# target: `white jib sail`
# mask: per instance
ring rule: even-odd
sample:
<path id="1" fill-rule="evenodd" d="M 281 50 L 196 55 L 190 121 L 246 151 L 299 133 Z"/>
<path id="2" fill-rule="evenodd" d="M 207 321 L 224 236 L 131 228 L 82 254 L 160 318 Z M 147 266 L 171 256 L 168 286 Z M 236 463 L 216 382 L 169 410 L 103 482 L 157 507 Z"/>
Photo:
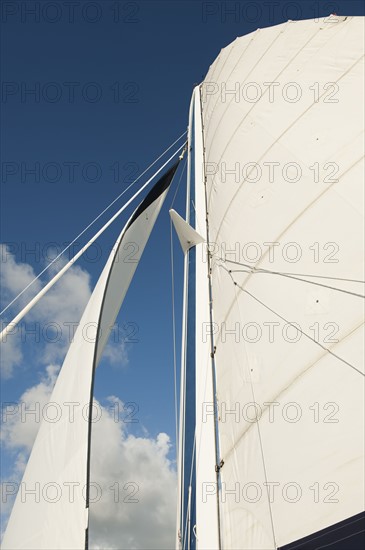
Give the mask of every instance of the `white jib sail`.
<path id="1" fill-rule="evenodd" d="M 222 547 L 229 549 L 275 549 L 360 513 L 364 506 L 364 480 L 363 457 L 364 442 L 363 337 L 363 282 L 364 98 L 364 18 L 332 16 L 325 19 L 286 23 L 239 38 L 221 52 L 201 86 L 208 201 L 207 207 L 211 240 L 214 330 L 221 468 L 220 504 Z M 197 524 L 197 533 L 206 527 Z"/>
<path id="2" fill-rule="evenodd" d="M 2 544 L 3 550 L 31 549 L 38 550 L 84 550 L 88 523 L 87 488 L 89 452 L 89 420 L 86 410 L 92 398 L 92 387 L 94 372 L 139 261 L 162 205 L 177 167 L 176 163 L 151 190 L 133 214 L 121 233 L 117 241 L 87 305 L 65 359 L 50 399 L 57 411 L 56 422 L 42 421 L 11 514 Z"/>

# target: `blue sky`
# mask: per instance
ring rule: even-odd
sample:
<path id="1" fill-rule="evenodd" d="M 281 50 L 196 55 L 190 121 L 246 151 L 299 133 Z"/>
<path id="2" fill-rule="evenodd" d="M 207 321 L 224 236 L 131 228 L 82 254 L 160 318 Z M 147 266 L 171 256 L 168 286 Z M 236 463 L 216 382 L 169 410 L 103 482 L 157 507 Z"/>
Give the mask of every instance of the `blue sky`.
<path id="1" fill-rule="evenodd" d="M 172 142 L 186 129 L 190 98 L 194 85 L 201 81 L 220 50 L 237 37 L 263 27 L 294 19 L 336 14 L 363 15 L 364 8 L 361 1 L 244 2 L 152 1 L 123 2 L 104 0 L 75 2 L 74 13 L 68 2 L 2 2 L 2 45 L 1 242 L 11 247 L 16 264 L 29 264 L 37 274 L 46 264 L 44 253 L 52 242 L 59 248 L 71 240 L 108 204 Z M 137 342 L 126 345 L 119 363 L 105 360 L 97 374 L 95 394 L 101 402 L 111 395 L 139 404 L 138 424 L 132 427 L 136 434 L 155 438 L 162 432 L 169 435 L 174 446 L 175 425 L 174 413 L 171 311 L 170 228 L 168 212 L 175 186 L 167 199 L 117 321 L 138 327 Z M 39 382 L 47 363 L 35 350 L 30 336 L 22 348 L 23 357 L 14 365 L 13 376 L 1 381 L 2 401 L 17 401 L 26 390 Z M 89 288 L 94 286 L 108 253 L 128 215 L 129 210 L 99 239 L 97 251 L 102 253 L 98 261 L 81 260 L 79 266 L 90 275 Z M 177 320 L 181 312 L 182 253 L 176 244 L 175 253 Z M 14 453 L 4 448 L 3 461 L 6 473 L 11 471 Z M 184 190 L 182 186 L 174 207 L 184 213 Z M 5 288 L 3 307 L 12 292 Z M 36 166 L 40 177 L 27 171 Z M 29 251 L 39 250 L 38 258 Z M 174 458 L 173 446 L 168 457 Z M 48 322 L 43 312 L 42 323 Z M 33 87 L 35 94 L 26 93 Z"/>

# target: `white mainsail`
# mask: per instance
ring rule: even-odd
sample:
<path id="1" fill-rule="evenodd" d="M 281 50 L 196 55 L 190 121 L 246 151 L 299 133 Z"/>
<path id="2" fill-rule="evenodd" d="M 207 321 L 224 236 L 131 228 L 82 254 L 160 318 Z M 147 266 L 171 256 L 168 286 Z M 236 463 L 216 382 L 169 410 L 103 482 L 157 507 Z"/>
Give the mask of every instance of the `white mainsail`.
<path id="1" fill-rule="evenodd" d="M 119 236 L 87 305 L 64 362 L 49 402 L 57 404 L 58 420 L 54 423 L 42 421 L 15 501 L 2 544 L 4 550 L 30 549 L 39 550 L 78 550 L 87 547 L 90 442 L 92 419 L 92 409 L 89 405 L 92 401 L 94 372 L 148 239 L 167 193 L 178 164 L 177 162 L 151 190 L 133 214 Z M 134 255 L 130 254 L 132 244 Z"/>
<path id="2" fill-rule="evenodd" d="M 212 454 L 196 464 L 196 523 L 184 537 L 186 519 L 180 528 L 183 548 L 270 549 L 282 547 L 354 516 L 364 510 L 364 464 L 363 285 L 364 168 L 364 18 L 331 16 L 325 19 L 290 22 L 241 37 L 221 51 L 200 88 L 200 106 L 195 111 L 194 125 L 202 124 L 203 148 L 195 149 L 196 187 L 205 183 L 206 209 L 197 211 L 196 229 L 203 234 L 206 216 L 210 251 L 212 319 L 200 293 L 196 309 L 196 422 L 197 438 L 193 456 L 205 457 L 207 441 Z M 207 536 L 212 537 L 203 509 L 214 509 L 218 495 L 219 534 L 214 545 L 207 543 Z M 208 395 L 217 408 L 217 421 L 209 423 L 201 410 Z M 208 278 L 197 268 L 194 286 L 207 288 Z M 212 453 L 217 451 L 218 488 L 213 484 Z M 206 324 L 213 333 L 212 347 L 206 346 Z M 209 369 L 214 373 L 216 395 L 212 393 Z M 218 438 L 215 451 L 211 444 L 215 424 Z M 182 499 L 188 500 L 182 486 Z"/>

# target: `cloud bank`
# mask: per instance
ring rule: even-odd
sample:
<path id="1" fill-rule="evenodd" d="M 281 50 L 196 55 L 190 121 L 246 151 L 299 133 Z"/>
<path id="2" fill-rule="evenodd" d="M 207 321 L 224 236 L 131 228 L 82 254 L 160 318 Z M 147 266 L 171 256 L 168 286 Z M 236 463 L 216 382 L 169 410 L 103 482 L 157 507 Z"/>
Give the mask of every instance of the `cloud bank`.
<path id="1" fill-rule="evenodd" d="M 92 443 L 91 479 L 97 489 L 95 500 L 90 507 L 90 549 L 170 549 L 174 547 L 174 535 L 176 515 L 176 474 L 173 462 L 169 457 L 170 449 L 170 437 L 163 432 L 152 438 L 146 431 L 143 436 L 136 436 L 124 419 L 115 414 L 116 404 L 123 411 L 123 404 L 117 396 L 111 396 L 106 399 L 104 406 L 99 403 L 100 419 L 93 424 Z M 43 336 L 38 342 L 33 335 L 24 342 L 22 329 L 8 337 L 6 342 L 1 343 L 1 373 L 4 378 L 10 378 L 26 367 L 31 369 L 35 363 L 39 365 L 34 374 L 38 379 L 32 386 L 23 391 L 18 403 L 13 403 L 6 416 L 1 436 L 4 457 L 10 465 L 6 481 L 20 482 L 25 466 L 39 427 L 40 416 L 23 412 L 42 408 L 48 403 L 62 361 L 67 349 L 69 341 L 67 330 L 57 342 L 50 342 Z M 48 323 L 54 323 L 62 327 L 69 323 L 77 323 L 91 294 L 90 276 L 86 271 L 74 265 L 29 314 L 26 319 L 31 329 L 38 323 L 41 331 Z M 17 262 L 8 249 L 1 244 L 1 282 L 3 290 L 3 307 L 35 277 L 34 269 L 28 264 Z M 123 341 L 117 343 L 110 341 L 105 350 L 104 358 L 109 364 L 128 363 L 127 349 Z M 38 280 L 32 287 L 17 303 L 16 312 L 43 286 Z M 4 529 L 13 502 L 9 499 L 1 508 Z M 48 335 L 52 338 L 52 326 Z"/>
<path id="2" fill-rule="evenodd" d="M 90 547 L 94 549 L 171 549 L 174 545 L 174 531 L 176 515 L 176 474 L 173 463 L 169 457 L 170 441 L 168 434 L 159 433 L 156 438 L 136 436 L 130 433 L 128 425 L 114 412 L 123 410 L 123 403 L 114 395 L 107 399 L 109 406 L 103 406 L 97 402 L 99 420 L 93 424 L 92 441 L 91 480 L 94 488 L 91 492 L 92 503 L 90 509 Z M 49 399 L 57 376 L 58 368 L 50 365 L 39 383 L 25 391 L 19 401 L 16 413 L 8 412 L 1 437 L 2 445 L 11 454 L 14 466 L 8 480 L 20 482 L 24 467 L 39 427 L 39 419 L 33 414 L 24 416 L 24 410 L 35 410 L 37 403 L 41 411 Z M 11 504 L 9 501 L 3 510 L 4 524 L 10 511 Z"/>

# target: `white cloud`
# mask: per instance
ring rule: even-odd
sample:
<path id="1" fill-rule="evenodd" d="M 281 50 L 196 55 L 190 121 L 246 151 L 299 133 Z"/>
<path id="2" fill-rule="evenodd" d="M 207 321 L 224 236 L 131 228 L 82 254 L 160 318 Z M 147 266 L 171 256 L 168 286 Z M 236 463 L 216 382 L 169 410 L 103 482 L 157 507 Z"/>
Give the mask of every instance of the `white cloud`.
<path id="1" fill-rule="evenodd" d="M 102 500 L 91 505 L 90 524 L 90 546 L 95 549 L 121 548 L 156 549 L 172 548 L 174 544 L 175 507 L 176 497 L 176 476 L 173 464 L 169 458 L 170 442 L 168 435 L 163 433 L 154 438 L 142 429 L 143 436 L 136 436 L 130 432 L 128 424 L 115 421 L 115 403 L 123 410 L 123 405 L 117 397 L 110 397 L 108 406 L 101 407 L 102 415 L 100 421 L 93 424 L 91 477 L 102 489 Z M 69 342 L 68 332 L 64 331 L 63 338 L 52 345 L 43 338 L 38 343 L 30 336 L 23 348 L 21 344 L 22 333 L 20 329 L 17 334 L 11 335 L 2 347 L 2 375 L 10 377 L 18 367 L 24 366 L 24 357 L 36 359 L 44 371 L 39 381 L 23 393 L 13 409 L 9 409 L 1 437 L 5 457 L 13 467 L 8 474 L 8 481 L 20 481 L 31 448 L 39 427 L 39 415 L 25 414 L 32 409 L 41 411 L 50 398 L 59 368 Z M 27 316 L 32 329 L 37 322 L 41 331 L 47 323 L 54 322 L 63 327 L 64 323 L 78 323 L 90 294 L 90 275 L 85 271 L 74 265 Z M 1 281 L 7 303 L 31 281 L 35 275 L 31 265 L 16 262 L 13 256 L 5 249 L 7 261 L 2 266 Z M 103 357 L 111 364 L 128 364 L 126 342 L 110 340 Z M 16 312 L 29 299 L 30 293 L 20 299 Z M 11 501 L 1 510 L 5 519 L 9 514 Z M 38 282 L 33 286 L 32 294 L 38 291 L 42 285 Z"/>
<path id="2" fill-rule="evenodd" d="M 15 367 L 21 364 L 23 358 L 22 349 L 22 343 L 34 344 L 33 351 L 42 365 L 62 360 L 69 344 L 70 323 L 78 323 L 86 304 L 91 294 L 90 283 L 90 275 L 78 266 L 73 266 L 69 270 L 12 331 L 1 344 L 1 374 L 6 378 L 12 377 Z M 33 268 L 25 263 L 18 262 L 5 245 L 0 245 L 1 261 L 1 274 L 0 281 L 2 288 L 3 299 L 2 308 L 15 297 L 34 279 L 35 275 Z M 45 284 L 38 279 L 14 304 L 7 312 L 8 318 L 12 318 L 9 312 L 16 314 Z"/>
<path id="3" fill-rule="evenodd" d="M 2 429 L 0 435 L 0 439 L 4 464 L 5 455 L 9 457 L 13 467 L 6 480 L 1 480 L 19 484 L 23 475 L 30 452 L 39 429 L 41 416 L 44 405 L 49 401 L 59 368 L 53 365 L 49 365 L 46 369 L 46 372 L 39 383 L 25 391 L 17 403 L 13 402 L 2 402 Z M 13 504 L 14 498 L 5 497 L 1 496 L 2 505 L 1 510 L 1 535 L 2 535 Z M 1 489 L 3 492 L 4 488 L 2 483 Z M 33 414 L 29 411 L 37 411 Z"/>
<path id="4" fill-rule="evenodd" d="M 6 379 L 10 378 L 12 376 L 14 367 L 20 364 L 23 359 L 23 356 L 19 340 L 13 337 L 9 336 L 6 340 L 0 343 L 0 364 L 1 376 Z"/>
<path id="5" fill-rule="evenodd" d="M 0 276 L 0 280 L 2 288 L 2 301 L 1 306 L 4 307 L 30 283 L 35 277 L 34 271 L 31 265 L 24 263 L 17 263 L 15 258 L 7 245 L 0 243 L 0 257 L 1 263 Z M 24 305 L 40 290 L 40 282 L 38 279 L 19 299 L 19 304 Z"/>
<path id="6" fill-rule="evenodd" d="M 115 410 L 123 411 L 123 403 L 116 397 L 109 397 L 109 406 L 98 405 L 101 411 L 100 420 L 93 425 L 92 446 L 91 479 L 101 491 L 99 500 L 91 505 L 90 520 L 90 547 L 96 549 L 166 549 L 174 547 L 174 538 L 176 490 L 176 476 L 172 462 L 169 458 L 170 440 L 168 434 L 160 433 L 156 438 L 145 436 L 139 438 L 128 431 L 129 425 L 118 419 Z M 26 460 L 36 435 L 39 425 L 34 415 L 28 415 L 25 423 L 19 406 L 17 413 L 9 416 L 4 425 L 2 441 L 6 448 L 12 453 L 14 467 L 9 479 L 19 481 Z M 49 400 L 58 370 L 56 366 L 49 366 L 46 374 L 38 384 L 28 389 L 22 396 L 20 401 L 28 411 L 39 402 L 41 408 Z M 6 516 L 9 512 L 8 506 L 3 512 Z"/>
<path id="7" fill-rule="evenodd" d="M 50 399 L 51 393 L 55 383 L 59 367 L 50 364 L 46 369 L 46 373 L 38 384 L 26 390 L 20 398 L 18 403 L 9 403 L 3 402 L 3 428 L 0 436 L 0 440 L 6 449 L 16 452 L 17 457 L 19 457 L 19 453 L 30 452 L 39 428 L 43 409 Z"/>
<path id="8" fill-rule="evenodd" d="M 5 307 L 10 301 L 34 279 L 35 275 L 31 266 L 27 264 L 18 264 L 6 245 L 0 244 L 0 275 L 1 297 L 1 308 Z M 1 376 L 8 379 L 12 376 L 14 367 L 20 364 L 23 358 L 21 347 L 21 340 L 14 328 L 14 334 L 10 334 L 6 339 L 0 343 L 0 368 Z M 30 300 L 33 295 L 39 290 L 39 282 L 36 282 L 33 288 L 25 293 L 21 298 L 19 303 L 25 306 L 25 300 Z"/>
<path id="9" fill-rule="evenodd" d="M 50 363 L 62 362 L 66 353 L 86 305 L 91 295 L 90 274 L 86 271 L 77 266 L 72 266 L 62 277 L 41 299 L 6 339 L 0 344 L 1 356 L 0 368 L 3 378 L 10 378 L 13 374 L 14 368 L 21 365 L 23 360 L 22 343 L 32 346 L 32 352 L 35 356 L 37 363 L 43 366 Z M 28 264 L 17 262 L 7 247 L 0 244 L 0 254 L 1 262 L 0 281 L 3 291 L 3 308 L 36 277 L 33 268 Z M 112 365 L 128 365 L 128 357 L 127 348 L 124 341 L 116 341 L 111 338 L 102 357 Z M 15 303 L 10 310 L 15 313 L 20 311 L 37 292 L 45 285 L 38 280 Z M 49 277 L 53 276 L 66 262 L 58 260 L 49 270 Z"/>
<path id="10" fill-rule="evenodd" d="M 104 349 L 102 357 L 106 360 L 112 365 L 121 366 L 119 365 L 126 366 L 129 361 L 128 356 L 128 352 L 126 344 L 124 340 L 120 342 L 115 342 L 111 339 Z"/>
<path id="11" fill-rule="evenodd" d="M 91 548 L 136 549 L 170 549 L 174 547 L 174 533 L 176 517 L 176 474 L 168 455 L 170 448 L 170 440 L 167 434 L 161 433 L 155 438 L 139 437 L 129 434 L 122 423 L 116 423 L 110 410 L 103 409 L 103 417 L 93 428 L 91 479 L 102 487 L 102 498 L 91 506 L 90 525 L 90 538 Z"/>

